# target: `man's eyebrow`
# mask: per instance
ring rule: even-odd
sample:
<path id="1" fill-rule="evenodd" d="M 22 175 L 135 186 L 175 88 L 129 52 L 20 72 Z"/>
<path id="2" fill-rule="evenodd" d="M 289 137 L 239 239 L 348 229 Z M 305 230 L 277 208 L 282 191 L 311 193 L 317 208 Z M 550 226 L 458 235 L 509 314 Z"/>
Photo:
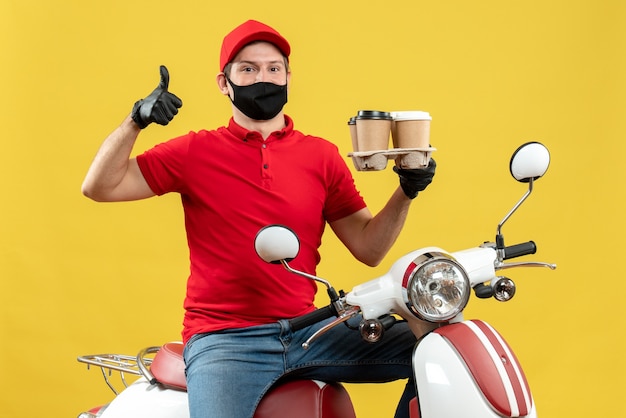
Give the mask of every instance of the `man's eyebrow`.
<path id="1" fill-rule="evenodd" d="M 274 60 L 266 62 L 264 61 L 256 61 L 244 60 L 243 60 L 235 62 L 238 64 L 243 64 L 258 65 L 265 64 L 265 63 L 274 65 L 277 64 L 284 64 L 284 60 Z"/>

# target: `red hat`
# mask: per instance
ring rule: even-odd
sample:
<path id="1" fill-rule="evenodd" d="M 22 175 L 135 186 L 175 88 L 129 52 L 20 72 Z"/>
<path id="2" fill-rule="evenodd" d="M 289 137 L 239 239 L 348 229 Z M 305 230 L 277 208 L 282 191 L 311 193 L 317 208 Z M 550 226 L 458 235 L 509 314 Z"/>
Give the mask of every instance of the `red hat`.
<path id="1" fill-rule="evenodd" d="M 290 46 L 287 40 L 283 37 L 274 29 L 260 22 L 253 20 L 249 20 L 232 30 L 223 40 L 220 56 L 220 68 L 222 71 L 225 67 L 245 45 L 255 41 L 265 41 L 274 44 L 282 53 L 285 57 L 289 57 L 290 51 Z"/>

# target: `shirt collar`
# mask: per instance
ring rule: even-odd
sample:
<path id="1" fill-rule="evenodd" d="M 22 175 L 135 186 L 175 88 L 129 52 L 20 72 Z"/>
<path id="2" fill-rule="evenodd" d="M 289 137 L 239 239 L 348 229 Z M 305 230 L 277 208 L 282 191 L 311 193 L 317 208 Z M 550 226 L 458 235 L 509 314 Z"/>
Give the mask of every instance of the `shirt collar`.
<path id="1" fill-rule="evenodd" d="M 250 131 L 243 127 L 237 124 L 232 117 L 231 117 L 227 128 L 229 132 L 239 139 L 246 141 L 255 138 L 261 139 L 260 134 L 255 131 Z M 278 139 L 282 139 L 288 136 L 292 132 L 294 127 L 292 119 L 288 116 L 284 114 L 285 122 L 285 127 L 280 130 L 272 132 L 270 136 L 266 139 L 269 140 L 273 138 Z"/>

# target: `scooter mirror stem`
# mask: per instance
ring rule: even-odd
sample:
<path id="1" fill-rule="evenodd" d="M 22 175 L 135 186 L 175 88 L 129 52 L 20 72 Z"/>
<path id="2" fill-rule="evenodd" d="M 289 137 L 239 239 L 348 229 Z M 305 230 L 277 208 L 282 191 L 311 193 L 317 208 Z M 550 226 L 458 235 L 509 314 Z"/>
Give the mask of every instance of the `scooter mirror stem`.
<path id="1" fill-rule="evenodd" d="M 533 190 L 534 179 L 530 178 L 528 182 L 529 186 L 527 191 L 522 197 L 508 213 L 501 221 L 498 225 L 497 229 L 496 238 L 496 248 L 498 252 L 498 255 L 502 257 L 501 260 L 504 258 L 504 250 L 505 246 L 504 242 L 504 238 L 501 231 L 503 226 L 508 220 L 517 210 L 521 205 L 529 196 Z"/>
<path id="2" fill-rule="evenodd" d="M 284 267 L 284 268 L 290 272 L 315 281 L 323 284 L 327 289 L 327 291 L 332 302 L 336 302 L 339 298 L 338 294 L 328 281 L 319 277 L 291 268 L 286 260 L 280 260 L 280 262 Z"/>

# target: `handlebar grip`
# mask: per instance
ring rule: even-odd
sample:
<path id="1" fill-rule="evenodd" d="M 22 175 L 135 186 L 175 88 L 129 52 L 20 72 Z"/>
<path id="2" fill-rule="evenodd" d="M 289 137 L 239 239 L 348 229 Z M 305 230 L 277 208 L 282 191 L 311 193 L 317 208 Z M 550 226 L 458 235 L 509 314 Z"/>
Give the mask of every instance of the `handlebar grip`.
<path id="1" fill-rule="evenodd" d="M 290 327 L 292 331 L 296 331 L 304 328 L 319 322 L 323 320 L 337 315 L 332 305 L 329 305 L 322 308 L 317 309 L 310 313 L 289 320 Z"/>
<path id="2" fill-rule="evenodd" d="M 537 249 L 536 245 L 533 240 L 523 243 L 505 247 L 504 250 L 504 260 L 518 257 L 526 255 L 535 254 Z"/>

